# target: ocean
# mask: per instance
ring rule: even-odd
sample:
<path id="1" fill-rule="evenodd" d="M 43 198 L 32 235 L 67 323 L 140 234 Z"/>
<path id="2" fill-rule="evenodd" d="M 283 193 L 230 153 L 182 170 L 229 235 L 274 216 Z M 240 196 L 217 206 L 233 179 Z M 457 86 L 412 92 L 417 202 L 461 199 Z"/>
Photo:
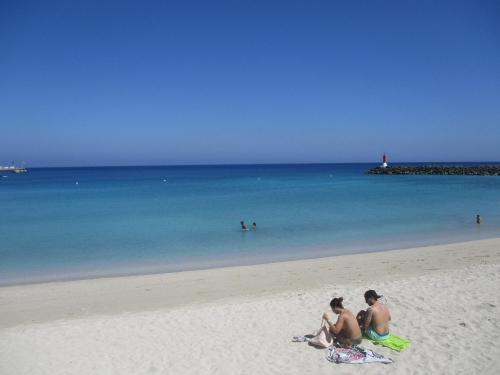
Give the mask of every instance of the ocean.
<path id="1" fill-rule="evenodd" d="M 0 285 L 33 282 L 174 271 L 376 251 L 495 237 L 500 234 L 500 177 L 470 176 L 408 176 L 366 175 L 366 171 L 376 164 L 305 164 L 301 165 L 260 165 L 68 168 L 33 168 L 23 174 L 5 174 L 0 179 Z M 249 225 L 256 221 L 257 230 L 242 232 L 239 224 L 242 219 Z M 479 212 L 483 222 L 478 226 L 474 218 Z"/>

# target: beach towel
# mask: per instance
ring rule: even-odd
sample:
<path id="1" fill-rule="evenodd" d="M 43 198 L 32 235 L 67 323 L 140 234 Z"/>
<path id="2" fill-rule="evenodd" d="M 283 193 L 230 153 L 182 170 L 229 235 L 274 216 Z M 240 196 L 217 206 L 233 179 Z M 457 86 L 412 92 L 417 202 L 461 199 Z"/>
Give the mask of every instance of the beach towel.
<path id="1" fill-rule="evenodd" d="M 410 341 L 406 339 L 390 334 L 389 337 L 382 340 L 375 340 L 370 337 L 366 337 L 375 344 L 384 346 L 396 351 L 399 352 L 407 348 L 411 345 Z"/>
<path id="2" fill-rule="evenodd" d="M 328 351 L 326 359 L 331 362 L 339 364 L 341 363 L 350 364 L 380 363 L 388 364 L 393 362 L 392 359 L 383 356 L 369 349 L 365 349 L 359 346 L 355 346 L 351 348 L 340 348 L 333 346 L 328 349 Z"/>

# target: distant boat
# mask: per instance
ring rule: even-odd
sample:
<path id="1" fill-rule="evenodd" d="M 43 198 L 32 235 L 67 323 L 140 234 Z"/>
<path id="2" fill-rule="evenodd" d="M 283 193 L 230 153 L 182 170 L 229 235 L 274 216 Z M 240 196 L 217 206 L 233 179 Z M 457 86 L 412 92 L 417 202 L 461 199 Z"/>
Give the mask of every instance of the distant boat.
<path id="1" fill-rule="evenodd" d="M 24 167 L 15 166 L 13 163 L 11 166 L 0 166 L 0 172 L 6 172 L 19 173 L 23 173 L 27 172 L 27 169 Z"/>

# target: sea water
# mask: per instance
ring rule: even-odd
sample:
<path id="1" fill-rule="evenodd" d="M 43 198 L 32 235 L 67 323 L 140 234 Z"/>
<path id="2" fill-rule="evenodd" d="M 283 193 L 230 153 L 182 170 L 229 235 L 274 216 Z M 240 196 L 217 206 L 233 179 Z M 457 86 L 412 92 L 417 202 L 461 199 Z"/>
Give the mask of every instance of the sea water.
<path id="1" fill-rule="evenodd" d="M 45 168 L 34 168 L 23 174 L 7 174 L 0 178 L 0 284 L 172 271 L 345 254 L 494 237 L 500 234 L 500 176 L 423 176 L 369 175 L 364 173 L 375 164 L 309 164 L 301 165 L 177 166 L 159 167 Z M 240 231 L 241 219 L 249 226 L 256 221 L 257 231 Z M 480 213 L 483 223 L 476 225 L 475 216 Z"/>

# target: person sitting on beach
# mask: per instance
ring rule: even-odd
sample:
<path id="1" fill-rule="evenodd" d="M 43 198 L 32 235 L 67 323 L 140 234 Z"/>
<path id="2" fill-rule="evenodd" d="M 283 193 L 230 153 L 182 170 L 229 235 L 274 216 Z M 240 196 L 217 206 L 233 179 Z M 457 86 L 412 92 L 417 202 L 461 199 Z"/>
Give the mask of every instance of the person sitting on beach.
<path id="1" fill-rule="evenodd" d="M 257 225 L 254 221 L 252 225 L 252 230 L 256 231 L 255 230 L 257 229 Z"/>
<path id="2" fill-rule="evenodd" d="M 389 338 L 389 322 L 391 318 L 390 312 L 387 306 L 379 302 L 378 299 L 381 298 L 374 290 L 367 290 L 364 295 L 365 301 L 369 306 L 368 310 L 363 310 L 359 312 L 356 318 L 361 329 L 366 336 L 371 339 L 377 341 L 383 340 Z"/>
<path id="3" fill-rule="evenodd" d="M 240 221 L 241 229 L 243 231 L 249 230 L 248 229 L 245 223 L 243 222 L 245 221 Z"/>
<path id="4" fill-rule="evenodd" d="M 323 318 L 328 324 L 330 333 L 332 334 L 333 338 L 337 340 L 342 344 L 349 347 L 353 345 L 361 343 L 362 335 L 360 328 L 352 312 L 342 306 L 343 298 L 335 298 L 330 302 L 330 306 L 333 312 L 338 315 L 337 321 L 334 324 L 330 319 L 328 312 L 324 312 Z"/>

